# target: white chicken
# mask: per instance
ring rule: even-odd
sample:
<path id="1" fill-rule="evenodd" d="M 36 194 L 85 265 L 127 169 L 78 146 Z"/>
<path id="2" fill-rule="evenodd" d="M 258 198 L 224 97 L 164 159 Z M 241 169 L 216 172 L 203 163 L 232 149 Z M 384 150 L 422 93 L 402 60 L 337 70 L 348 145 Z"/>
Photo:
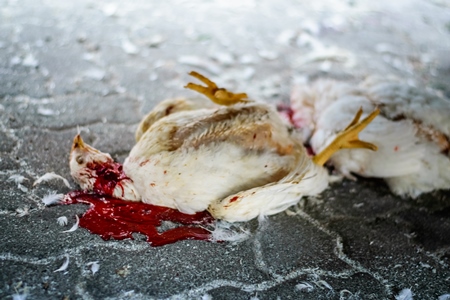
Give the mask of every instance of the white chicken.
<path id="1" fill-rule="evenodd" d="M 317 195 L 328 186 L 328 171 L 322 166 L 334 152 L 342 148 L 362 147 L 377 150 L 374 145 L 359 140 L 358 135 L 379 113 L 376 109 L 363 120 L 359 121 L 362 111 L 358 112 L 348 127 L 327 147 L 312 159 L 307 154 L 304 147 L 292 134 L 277 112 L 270 105 L 244 100 L 247 94 L 234 94 L 222 89 L 198 73 L 192 71 L 191 75 L 206 83 L 206 87 L 190 83 L 187 87 L 202 93 L 219 105 L 207 104 L 205 109 L 196 100 L 174 99 L 161 102 L 143 119 L 136 132 L 137 142 L 122 166 L 113 162 L 110 156 L 85 144 L 79 135 L 75 137 L 70 157 L 71 174 L 83 189 L 106 193 L 125 200 L 142 201 L 150 204 L 175 208 L 182 212 L 190 214 L 208 209 L 213 217 L 231 222 L 249 220 L 258 216 L 275 214 L 298 202 L 303 195 Z"/>
<path id="2" fill-rule="evenodd" d="M 372 78 L 356 85 L 334 80 L 318 80 L 312 83 L 295 86 L 291 96 L 291 120 L 304 134 L 305 141 L 309 142 L 314 152 L 320 152 L 345 126 L 347 121 L 361 106 L 366 112 L 378 107 L 381 111 L 380 116 L 371 123 L 361 134 L 361 138 L 377 146 L 379 150 L 375 152 L 362 149 L 346 149 L 334 154 L 329 161 L 341 174 L 353 179 L 352 173 L 367 177 L 379 177 L 385 179 L 393 193 L 402 196 L 416 197 L 423 193 L 439 189 L 450 189 L 450 101 L 437 95 L 403 83 Z"/>

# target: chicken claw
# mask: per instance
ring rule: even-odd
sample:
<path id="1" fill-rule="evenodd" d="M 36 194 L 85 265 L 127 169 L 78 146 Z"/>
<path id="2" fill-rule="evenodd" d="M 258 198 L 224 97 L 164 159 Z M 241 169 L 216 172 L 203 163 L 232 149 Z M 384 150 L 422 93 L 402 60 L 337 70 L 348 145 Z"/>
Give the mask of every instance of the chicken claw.
<path id="1" fill-rule="evenodd" d="M 241 93 L 235 94 L 226 90 L 225 88 L 218 88 L 216 84 L 204 76 L 194 71 L 192 71 L 188 74 L 194 77 L 206 84 L 206 87 L 204 86 L 192 83 L 188 83 L 185 87 L 186 88 L 196 91 L 206 96 L 212 101 L 217 104 L 227 106 L 235 104 L 241 102 L 248 102 L 246 93 Z"/>
<path id="2" fill-rule="evenodd" d="M 330 145 L 329 145 L 323 150 L 315 156 L 314 155 L 313 161 L 317 164 L 322 166 L 335 152 L 341 149 L 345 149 L 360 148 L 369 149 L 375 151 L 378 149 L 377 146 L 371 143 L 359 140 L 358 135 L 381 111 L 377 108 L 369 115 L 361 121 L 359 121 L 362 114 L 363 113 L 362 108 L 360 108 L 353 119 L 347 127 L 341 132 L 337 136 Z"/>

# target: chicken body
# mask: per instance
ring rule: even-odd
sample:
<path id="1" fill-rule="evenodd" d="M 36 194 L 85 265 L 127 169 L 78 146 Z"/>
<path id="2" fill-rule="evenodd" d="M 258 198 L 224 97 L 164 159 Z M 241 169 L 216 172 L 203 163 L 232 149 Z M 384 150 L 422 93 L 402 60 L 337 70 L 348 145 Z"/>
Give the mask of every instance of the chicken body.
<path id="1" fill-rule="evenodd" d="M 172 101 L 166 100 L 156 107 L 153 111 L 166 111 L 165 107 L 171 107 L 171 113 L 158 119 L 151 112 L 145 119 L 148 128 L 141 136 L 124 163 L 124 171 L 133 181 L 144 202 L 175 208 L 186 213 L 192 213 L 208 209 L 215 218 L 224 219 L 228 221 L 245 221 L 260 215 L 271 215 L 279 212 L 298 202 L 302 195 L 315 195 L 323 191 L 328 185 L 328 175 L 324 168 L 312 162 L 302 145 L 291 135 L 286 126 L 272 108 L 264 104 L 253 102 L 238 104 L 231 106 L 199 109 L 188 100 L 177 99 Z M 183 106 L 186 110 L 177 109 Z"/>
<path id="2" fill-rule="evenodd" d="M 79 135 L 75 137 L 70 157 L 71 174 L 83 189 L 105 194 L 126 200 L 137 201 L 173 208 L 189 214 L 205 210 L 209 211 L 213 217 L 232 222 L 249 220 L 259 216 L 276 214 L 297 203 L 303 195 L 319 195 L 328 185 L 328 171 L 322 166 L 333 153 L 343 148 L 365 148 L 376 150 L 376 146 L 358 139 L 358 134 L 380 113 L 376 109 L 367 117 L 360 121 L 362 110 L 358 111 L 348 126 L 322 151 L 313 158 L 309 157 L 300 141 L 292 134 L 277 112 L 268 105 L 247 100 L 245 93 L 234 94 L 222 88 L 218 88 L 215 83 L 195 72 L 189 73 L 207 85 L 206 86 L 190 83 L 186 86 L 207 96 L 212 102 L 206 104 L 201 100 L 173 99 L 162 101 L 142 120 L 136 132 L 136 143 L 122 166 L 112 161 L 110 154 L 103 153 L 84 143 Z"/>
<path id="3" fill-rule="evenodd" d="M 450 189 L 450 101 L 429 92 L 423 91 L 400 82 L 375 80 L 368 80 L 356 86 L 334 80 L 320 80 L 311 84 L 295 87 L 291 96 L 292 118 L 294 124 L 304 132 L 304 136 L 315 152 L 321 151 L 346 125 L 347 120 L 361 107 L 367 112 L 378 106 L 381 111 L 380 116 L 371 123 L 361 134 L 361 138 L 378 146 L 378 151 L 374 152 L 363 149 L 345 149 L 334 154 L 329 162 L 344 175 L 351 178 L 353 173 L 367 177 L 383 177 L 396 195 L 415 197 L 423 193 L 438 189 Z"/>

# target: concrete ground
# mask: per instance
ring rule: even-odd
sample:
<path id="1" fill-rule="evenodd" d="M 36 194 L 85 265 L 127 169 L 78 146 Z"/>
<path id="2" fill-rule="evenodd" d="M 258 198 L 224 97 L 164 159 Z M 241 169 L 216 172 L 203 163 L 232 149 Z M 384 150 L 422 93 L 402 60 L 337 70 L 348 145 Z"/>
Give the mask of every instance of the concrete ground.
<path id="1" fill-rule="evenodd" d="M 369 75 L 396 76 L 442 92 L 450 97 L 450 4 L 449 0 L 311 1 L 227 0 L 113 1 L 0 0 L 0 226 L 3 230 L 0 245 L 0 299 L 395 299 L 412 293 L 414 299 L 450 299 L 450 193 L 439 191 L 412 200 L 393 197 L 383 181 L 362 179 L 334 184 L 317 199 L 304 199 L 298 207 L 271 217 L 261 226 L 255 221 L 240 225 L 251 231 L 251 237 L 240 243 L 212 243 L 201 241 L 184 241 L 153 249 L 138 234 L 134 240 L 105 241 L 81 228 L 73 232 L 63 234 L 87 208 L 82 205 L 44 207 L 41 198 L 50 193 L 64 193 L 76 188 L 69 172 L 68 157 L 71 141 L 79 128 L 87 142 L 123 161 L 134 142 L 133 133 L 140 118 L 159 101 L 174 96 L 193 96 L 182 87 L 189 81 L 188 71 L 197 69 L 231 90 L 248 92 L 252 98 L 273 103 L 287 102 L 292 84 L 305 78 L 330 77 L 351 80 Z M 59 179 L 33 186 L 34 180 L 48 172 L 54 172 L 69 180 L 71 190 Z M 68 225 L 62 227 L 56 222 L 59 216 L 68 217 Z M 66 271 L 55 272 L 69 257 Z M 91 262 L 98 262 L 99 270 L 93 275 Z"/>

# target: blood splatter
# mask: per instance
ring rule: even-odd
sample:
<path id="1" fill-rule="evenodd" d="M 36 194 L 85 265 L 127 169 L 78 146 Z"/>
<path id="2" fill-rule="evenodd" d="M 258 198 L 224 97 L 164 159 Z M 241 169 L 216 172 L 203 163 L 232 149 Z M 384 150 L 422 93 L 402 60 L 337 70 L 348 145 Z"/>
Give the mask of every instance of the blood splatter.
<path id="1" fill-rule="evenodd" d="M 238 196 L 235 196 L 231 198 L 229 202 L 230 203 L 237 201 L 239 198 Z"/>
<path id="2" fill-rule="evenodd" d="M 214 220 L 210 214 L 206 212 L 201 212 L 191 215 L 182 213 L 174 209 L 137 202 L 126 201 L 105 195 L 93 194 L 80 191 L 74 191 L 66 194 L 62 204 L 73 204 L 78 203 L 89 204 L 90 208 L 86 211 L 80 219 L 79 226 L 89 230 L 91 233 L 99 235 L 105 240 L 114 239 L 120 240 L 128 238 L 133 239 L 132 233 L 140 233 L 147 236 L 147 241 L 153 246 L 160 246 L 187 239 L 204 240 L 211 240 L 211 232 L 199 226 L 213 224 Z M 171 221 L 182 225 L 178 227 L 162 232 L 157 231 L 163 221 Z"/>

